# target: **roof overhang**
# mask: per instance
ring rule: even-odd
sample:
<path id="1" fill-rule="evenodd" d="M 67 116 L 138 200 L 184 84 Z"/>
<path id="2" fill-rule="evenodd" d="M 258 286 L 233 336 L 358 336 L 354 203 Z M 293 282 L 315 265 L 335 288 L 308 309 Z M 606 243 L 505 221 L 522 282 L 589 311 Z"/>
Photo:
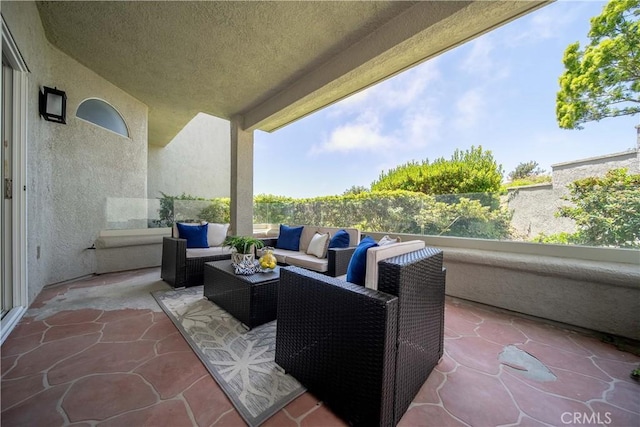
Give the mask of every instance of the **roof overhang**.
<path id="1" fill-rule="evenodd" d="M 166 145 L 199 111 L 226 119 L 238 118 L 246 130 L 273 131 L 542 6 L 549 0 L 494 1 L 457 1 L 317 1 L 236 2 L 222 1 L 166 2 L 162 1 L 120 2 L 79 1 L 67 2 L 38 2 L 39 12 L 48 38 L 56 47 L 149 106 L 149 144 Z"/>

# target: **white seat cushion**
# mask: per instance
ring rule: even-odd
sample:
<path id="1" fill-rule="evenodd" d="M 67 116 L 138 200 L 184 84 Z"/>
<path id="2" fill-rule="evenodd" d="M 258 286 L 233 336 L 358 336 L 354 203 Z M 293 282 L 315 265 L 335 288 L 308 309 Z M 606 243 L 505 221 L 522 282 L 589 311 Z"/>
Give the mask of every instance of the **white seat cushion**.
<path id="1" fill-rule="evenodd" d="M 365 279 L 365 287 L 377 290 L 378 284 L 378 262 L 388 258 L 415 251 L 424 248 L 426 245 L 424 241 L 416 240 L 403 242 L 369 248 L 367 251 L 366 270 Z"/>
<path id="2" fill-rule="evenodd" d="M 226 247 L 218 246 L 219 247 L 199 248 L 190 248 L 186 249 L 186 258 L 198 258 L 219 255 L 227 254 L 231 254 L 230 248 Z"/>
<path id="3" fill-rule="evenodd" d="M 278 263 L 287 264 L 288 264 L 288 260 L 287 262 L 288 257 L 293 256 L 299 255 L 301 253 L 298 251 L 294 251 L 283 249 L 274 248 L 273 255 L 275 256 Z M 260 254 L 261 257 L 261 251 L 259 254 Z"/>
<path id="4" fill-rule="evenodd" d="M 303 254 L 298 253 L 298 255 L 290 256 L 286 257 L 286 263 L 290 265 L 304 268 L 310 270 L 323 273 L 328 271 L 328 259 L 320 259 L 313 255 Z"/>

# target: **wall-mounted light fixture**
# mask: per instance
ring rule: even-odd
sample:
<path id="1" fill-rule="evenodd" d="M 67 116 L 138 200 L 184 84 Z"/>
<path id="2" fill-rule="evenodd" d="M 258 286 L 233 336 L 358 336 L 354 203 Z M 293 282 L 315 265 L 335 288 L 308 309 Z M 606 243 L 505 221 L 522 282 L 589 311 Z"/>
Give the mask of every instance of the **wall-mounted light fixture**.
<path id="1" fill-rule="evenodd" d="M 39 95 L 39 111 L 41 116 L 46 120 L 64 124 L 66 124 L 66 103 L 67 97 L 65 92 L 57 89 L 44 86 Z"/>

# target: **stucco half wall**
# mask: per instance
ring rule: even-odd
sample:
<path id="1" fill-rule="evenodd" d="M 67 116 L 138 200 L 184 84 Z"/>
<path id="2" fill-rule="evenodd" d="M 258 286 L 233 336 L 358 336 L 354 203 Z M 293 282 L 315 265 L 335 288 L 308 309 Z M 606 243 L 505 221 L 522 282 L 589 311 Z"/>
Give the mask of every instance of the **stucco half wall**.
<path id="1" fill-rule="evenodd" d="M 521 242 L 505 242 L 476 239 L 411 235 L 400 235 L 403 241 L 418 239 L 425 241 L 428 246 L 436 247 L 443 250 L 446 270 L 446 294 L 452 296 L 576 327 L 613 335 L 640 340 L 640 319 L 637 314 L 640 310 L 640 254 L 638 250 L 537 244 Z M 383 233 L 366 233 L 378 238 L 382 237 Z"/>

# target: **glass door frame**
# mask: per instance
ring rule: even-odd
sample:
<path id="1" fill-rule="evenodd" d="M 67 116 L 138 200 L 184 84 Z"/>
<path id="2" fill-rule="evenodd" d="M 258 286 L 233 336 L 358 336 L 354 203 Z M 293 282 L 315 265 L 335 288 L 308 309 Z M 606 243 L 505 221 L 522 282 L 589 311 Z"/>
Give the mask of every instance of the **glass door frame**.
<path id="1" fill-rule="evenodd" d="M 11 121 L 11 159 L 5 159 L 11 163 L 12 178 L 11 235 L 12 239 L 11 249 L 1 263 L 11 262 L 12 270 L 10 277 L 11 295 L 12 303 L 8 304 L 8 309 L 2 318 L 0 324 L 0 344 L 4 341 L 26 311 L 28 304 L 27 235 L 27 129 L 29 82 L 28 80 L 29 70 L 15 42 L 3 17 L 2 18 L 2 54 L 12 71 Z M 0 114 L 4 114 L 4 106 L 0 104 Z"/>

